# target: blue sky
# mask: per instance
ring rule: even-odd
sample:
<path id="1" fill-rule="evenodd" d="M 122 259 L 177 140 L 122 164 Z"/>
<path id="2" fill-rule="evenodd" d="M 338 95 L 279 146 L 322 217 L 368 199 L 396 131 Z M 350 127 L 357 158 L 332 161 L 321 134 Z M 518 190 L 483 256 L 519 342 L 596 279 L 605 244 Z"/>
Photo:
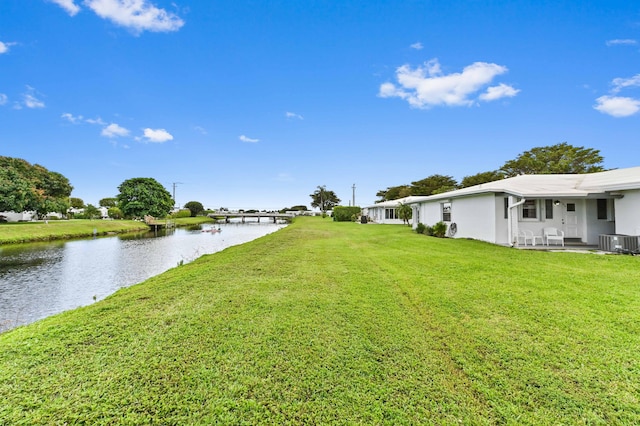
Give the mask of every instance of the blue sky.
<path id="1" fill-rule="evenodd" d="M 0 155 L 22 158 L 66 175 L 74 187 L 73 195 L 90 204 L 117 194 L 117 185 L 132 177 L 154 177 L 171 192 L 176 182 L 176 202 L 201 201 L 206 207 L 277 209 L 311 202 L 310 195 L 319 184 L 333 191 L 349 206 L 354 183 L 357 206 L 373 204 L 377 191 L 440 173 L 460 180 L 465 176 L 499 168 L 506 161 L 531 148 L 563 142 L 600 150 L 608 169 L 640 166 L 640 4 L 629 1 L 421 1 L 65 0 L 1 0 L 0 5 Z"/>

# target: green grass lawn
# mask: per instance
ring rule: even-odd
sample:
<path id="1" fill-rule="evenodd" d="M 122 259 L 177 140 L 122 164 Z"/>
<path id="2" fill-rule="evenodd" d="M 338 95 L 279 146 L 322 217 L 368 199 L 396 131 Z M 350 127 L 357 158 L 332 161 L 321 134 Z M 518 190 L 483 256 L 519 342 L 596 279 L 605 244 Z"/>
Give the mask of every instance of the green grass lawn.
<path id="1" fill-rule="evenodd" d="M 328 219 L 300 218 L 292 225 L 267 237 L 205 257 L 120 292 L 91 306 L 68 312 L 0 335 L 0 424 L 538 424 L 640 424 L 640 257 L 522 251 L 475 241 L 433 238 L 413 233 L 406 227 L 332 222 Z"/>
<path id="2" fill-rule="evenodd" d="M 9 223 L 0 223 L 0 244 L 13 243 L 42 241 L 84 237 L 93 235 L 95 229 L 97 235 L 104 235 L 110 233 L 114 233 L 131 232 L 139 230 L 147 230 L 148 228 L 144 223 L 135 221 L 119 220 L 50 220 L 46 223 L 43 221 L 31 222 Z"/>

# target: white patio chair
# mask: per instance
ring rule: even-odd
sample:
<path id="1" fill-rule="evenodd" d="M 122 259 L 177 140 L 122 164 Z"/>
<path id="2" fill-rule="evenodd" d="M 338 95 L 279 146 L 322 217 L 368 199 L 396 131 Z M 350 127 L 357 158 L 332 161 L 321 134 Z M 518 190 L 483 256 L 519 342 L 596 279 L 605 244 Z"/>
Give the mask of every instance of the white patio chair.
<path id="1" fill-rule="evenodd" d="M 531 231 L 519 230 L 518 233 L 517 238 L 518 244 L 519 246 L 521 241 L 524 246 L 527 246 L 527 241 L 531 242 L 532 245 L 534 245 L 533 234 Z"/>
<path id="2" fill-rule="evenodd" d="M 518 242 L 523 241 L 524 246 L 528 245 L 527 244 L 527 241 L 530 241 L 532 246 L 536 246 L 536 241 L 539 240 L 541 245 L 542 243 L 543 245 L 543 240 L 542 236 L 536 235 L 534 235 L 533 231 L 529 230 L 520 230 L 518 234 Z"/>
<path id="3" fill-rule="evenodd" d="M 548 247 L 550 242 L 560 242 L 564 248 L 564 232 L 556 228 L 552 227 L 545 227 L 543 230 L 544 241 Z"/>

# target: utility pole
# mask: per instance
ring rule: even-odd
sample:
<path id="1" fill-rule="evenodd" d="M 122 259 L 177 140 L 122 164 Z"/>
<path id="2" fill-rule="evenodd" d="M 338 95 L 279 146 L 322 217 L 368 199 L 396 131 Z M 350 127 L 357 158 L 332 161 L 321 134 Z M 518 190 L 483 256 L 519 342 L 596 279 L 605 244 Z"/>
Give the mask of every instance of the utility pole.
<path id="1" fill-rule="evenodd" d="M 177 204 L 176 197 L 176 186 L 184 183 L 178 182 L 174 182 L 172 183 L 173 189 L 173 194 L 174 206 L 175 208 Z"/>
<path id="2" fill-rule="evenodd" d="M 352 206 L 354 207 L 356 206 L 355 201 L 355 191 L 356 187 L 355 182 L 352 187 Z"/>

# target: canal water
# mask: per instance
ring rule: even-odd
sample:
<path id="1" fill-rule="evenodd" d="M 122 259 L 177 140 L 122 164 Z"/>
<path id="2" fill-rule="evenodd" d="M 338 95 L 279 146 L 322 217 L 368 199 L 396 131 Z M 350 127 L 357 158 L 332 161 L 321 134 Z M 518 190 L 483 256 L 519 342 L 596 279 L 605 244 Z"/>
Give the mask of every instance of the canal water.
<path id="1" fill-rule="evenodd" d="M 210 229 L 211 225 L 188 229 L 179 228 L 159 233 L 133 234 L 82 240 L 10 245 L 0 246 L 0 332 L 22 325 L 31 323 L 54 314 L 90 304 L 102 299 L 120 289 L 143 281 L 182 263 L 187 263 L 205 254 L 213 253 L 234 245 L 242 244 L 278 230 L 287 225 L 281 224 L 248 222 L 244 224 L 234 223 L 215 225 L 221 232 L 203 232 Z"/>

